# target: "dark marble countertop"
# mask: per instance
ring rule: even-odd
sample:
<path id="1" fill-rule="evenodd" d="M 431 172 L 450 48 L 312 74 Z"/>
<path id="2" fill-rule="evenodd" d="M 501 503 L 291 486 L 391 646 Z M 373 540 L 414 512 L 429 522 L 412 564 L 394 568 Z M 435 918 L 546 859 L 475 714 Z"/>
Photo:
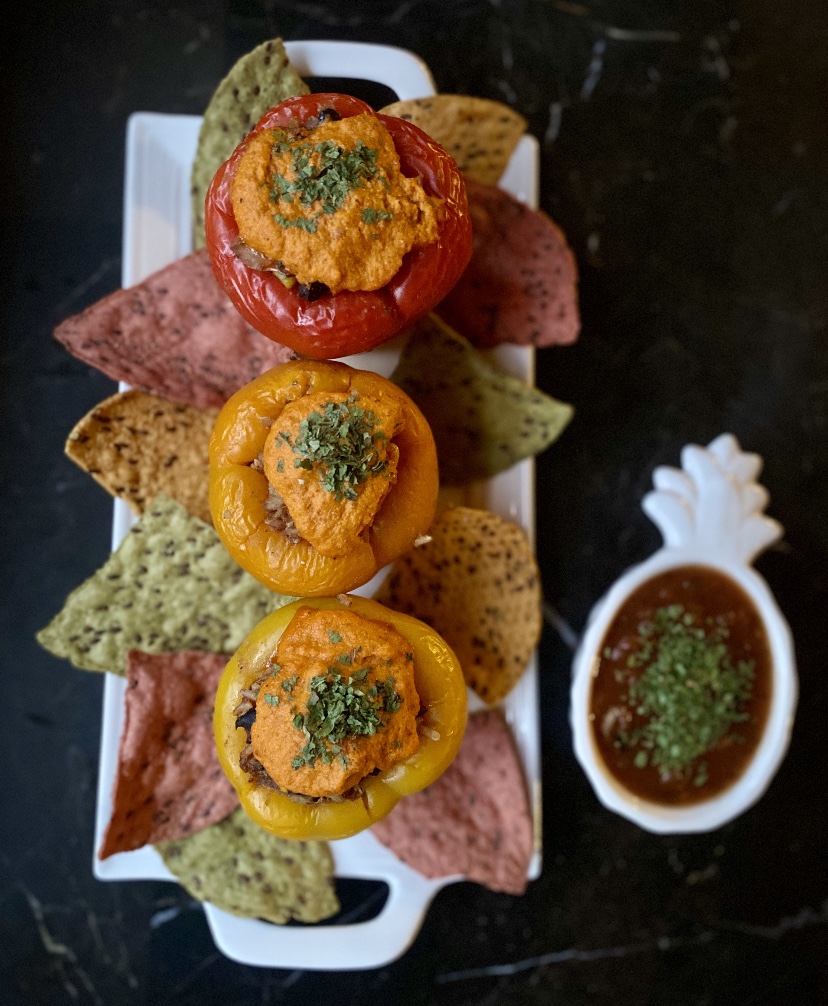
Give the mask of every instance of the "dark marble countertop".
<path id="1" fill-rule="evenodd" d="M 2 426 L 2 825 L 0 829 L 0 1001 L 18 1004 L 150 1004 L 357 1003 L 534 1004 L 828 1004 L 828 673 L 828 129 L 828 10 L 824 3 L 717 0 L 473 0 L 325 3 L 248 0 L 136 4 L 63 1 L 19 7 L 3 36 L 3 113 Z M 583 330 L 577 345 L 538 353 L 537 384 L 577 408 L 572 426 L 537 462 L 537 546 L 549 619 L 540 646 L 544 819 L 544 872 L 519 899 L 463 882 L 440 891 L 406 956 L 379 970 L 336 973 L 254 968 L 231 962 L 215 949 L 201 907 L 175 885 L 161 882 L 98 882 L 91 871 L 102 681 L 40 650 L 33 636 L 109 554 L 111 498 L 62 454 L 73 422 L 115 389 L 113 382 L 67 355 L 50 336 L 56 324 L 119 286 L 125 126 L 135 110 L 199 114 L 229 65 L 263 39 L 276 37 L 390 42 L 423 56 L 442 91 L 478 94 L 507 102 L 525 115 L 542 148 L 541 204 L 565 230 L 578 259 Z M 785 525 L 785 537 L 756 562 L 793 629 L 802 691 L 789 754 L 765 796 L 741 817 L 712 834 L 653 836 L 601 807 L 573 755 L 567 712 L 572 650 L 593 603 L 624 569 L 652 553 L 660 537 L 639 506 L 657 464 L 676 465 L 684 443 L 705 444 L 724 431 L 763 456 L 770 515 Z"/>

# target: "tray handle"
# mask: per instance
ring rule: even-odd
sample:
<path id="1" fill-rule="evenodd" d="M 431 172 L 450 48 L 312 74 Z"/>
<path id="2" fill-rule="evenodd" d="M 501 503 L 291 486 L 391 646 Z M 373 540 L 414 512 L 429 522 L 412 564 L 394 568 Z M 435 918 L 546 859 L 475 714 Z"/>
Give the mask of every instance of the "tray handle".
<path id="1" fill-rule="evenodd" d="M 295 41 L 284 43 L 289 62 L 300 76 L 342 77 L 369 80 L 385 85 L 394 91 L 400 100 L 436 95 L 435 82 L 427 65 L 412 52 L 398 47 L 377 44 L 328 41 Z"/>
<path id="2" fill-rule="evenodd" d="M 381 967 L 400 957 L 408 948 L 418 933 L 428 906 L 439 889 L 454 878 L 427 879 L 406 869 L 407 876 L 383 877 L 389 888 L 388 897 L 380 913 L 374 919 L 359 923 L 294 927 L 270 925 L 257 920 L 235 917 L 206 902 L 204 908 L 213 938 L 219 950 L 231 959 L 247 965 L 314 970 L 361 970 Z"/>

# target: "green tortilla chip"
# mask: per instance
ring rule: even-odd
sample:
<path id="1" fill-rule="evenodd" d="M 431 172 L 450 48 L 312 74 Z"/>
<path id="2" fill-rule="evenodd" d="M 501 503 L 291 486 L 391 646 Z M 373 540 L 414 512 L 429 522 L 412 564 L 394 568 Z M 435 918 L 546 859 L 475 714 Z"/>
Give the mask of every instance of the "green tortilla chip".
<path id="1" fill-rule="evenodd" d="M 282 40 L 278 37 L 260 45 L 237 61 L 215 91 L 204 113 L 191 175 L 193 234 L 193 250 L 204 247 L 204 202 L 207 190 L 215 173 L 267 110 L 290 97 L 309 93 L 309 89 L 289 64 Z"/>
<path id="2" fill-rule="evenodd" d="M 493 476 L 526 457 L 539 454 L 557 439 L 574 414 L 573 406 L 561 402 L 503 370 L 435 315 L 431 313 L 411 328 L 408 340 L 391 379 L 415 401 L 430 424 L 437 446 L 441 483 L 446 486 L 457 486 Z"/>
<path id="3" fill-rule="evenodd" d="M 36 637 L 43 648 L 85 670 L 125 673 L 127 651 L 134 649 L 154 654 L 193 650 L 232 654 L 250 631 L 266 614 L 293 599 L 269 591 L 235 563 L 223 546 L 213 528 L 187 512 L 181 504 L 161 494 L 155 498 L 104 565 L 69 595 L 62 610 Z"/>
<path id="4" fill-rule="evenodd" d="M 288 841 L 272 835 L 250 820 L 241 808 L 227 819 L 183 840 L 161 843 L 156 846 L 166 865 L 188 892 L 199 901 L 208 901 L 220 909 L 238 916 L 264 919 L 280 924 L 293 920 L 310 923 L 331 917 L 340 910 L 333 879 L 333 859 L 327 843 L 312 841 Z"/>

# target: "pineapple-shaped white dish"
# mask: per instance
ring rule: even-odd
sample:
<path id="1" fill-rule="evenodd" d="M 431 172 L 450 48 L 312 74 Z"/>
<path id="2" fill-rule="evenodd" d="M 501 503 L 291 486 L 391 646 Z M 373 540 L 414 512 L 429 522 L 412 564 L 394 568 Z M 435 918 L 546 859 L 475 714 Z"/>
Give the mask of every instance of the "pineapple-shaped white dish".
<path id="1" fill-rule="evenodd" d="M 658 467 L 653 474 L 654 490 L 644 497 L 642 508 L 660 529 L 665 544 L 647 560 L 624 573 L 594 607 L 574 659 L 569 710 L 575 753 L 602 804 L 649 831 L 660 833 L 705 832 L 719 827 L 741 814 L 763 795 L 784 757 L 789 743 L 799 690 L 790 629 L 765 581 L 751 564 L 759 553 L 782 536 L 782 525 L 763 514 L 769 495 L 757 481 L 763 462 L 757 454 L 743 453 L 734 435 L 722 434 L 705 448 L 689 444 L 681 451 L 682 468 Z M 720 581 L 718 573 L 735 583 L 765 629 L 769 696 L 764 723 L 738 776 L 706 797 L 702 788 L 687 802 L 655 797 L 651 788 L 634 791 L 628 777 L 610 769 L 596 737 L 602 727 L 593 714 L 593 695 L 606 639 L 626 601 L 659 584 L 671 582 L 691 571 Z"/>

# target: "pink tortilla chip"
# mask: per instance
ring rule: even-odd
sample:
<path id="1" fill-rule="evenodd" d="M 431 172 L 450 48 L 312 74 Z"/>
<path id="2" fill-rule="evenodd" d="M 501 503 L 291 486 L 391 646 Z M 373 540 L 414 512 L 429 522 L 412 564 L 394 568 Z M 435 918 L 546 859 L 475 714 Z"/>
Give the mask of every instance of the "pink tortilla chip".
<path id="1" fill-rule="evenodd" d="M 423 791 L 404 797 L 388 816 L 372 827 L 372 833 L 401 860 L 426 877 L 431 878 L 459 875 L 493 890 L 521 895 L 527 887 L 527 872 L 533 849 L 533 829 L 524 775 L 509 728 L 499 711 L 492 710 L 471 714 L 457 757 L 444 774 Z"/>
<path id="2" fill-rule="evenodd" d="M 227 656 L 197 651 L 183 651 L 171 654 L 149 654 L 131 649 L 127 656 L 126 676 L 125 721 L 120 741 L 117 777 L 114 785 L 112 814 L 98 855 L 99 859 L 159 842 L 182 839 L 224 819 L 239 805 L 237 794 L 222 770 L 216 753 L 212 724 L 214 698 Z"/>
<path id="3" fill-rule="evenodd" d="M 80 313 L 63 321 L 55 330 L 54 336 L 71 354 L 110 377 L 177 402 L 204 408 L 219 408 L 237 390 L 266 370 L 295 357 L 291 349 L 267 339 L 244 321 L 216 282 L 205 248 L 177 260 L 133 287 L 116 291 Z"/>
<path id="4" fill-rule="evenodd" d="M 546 213 L 532 209 L 497 187 L 466 180 L 474 234 L 473 252 L 469 265 L 454 288 L 435 310 L 444 320 L 478 347 L 487 348 L 506 342 L 540 347 L 575 342 L 581 329 L 577 290 L 578 275 L 576 261 L 563 233 Z"/>

